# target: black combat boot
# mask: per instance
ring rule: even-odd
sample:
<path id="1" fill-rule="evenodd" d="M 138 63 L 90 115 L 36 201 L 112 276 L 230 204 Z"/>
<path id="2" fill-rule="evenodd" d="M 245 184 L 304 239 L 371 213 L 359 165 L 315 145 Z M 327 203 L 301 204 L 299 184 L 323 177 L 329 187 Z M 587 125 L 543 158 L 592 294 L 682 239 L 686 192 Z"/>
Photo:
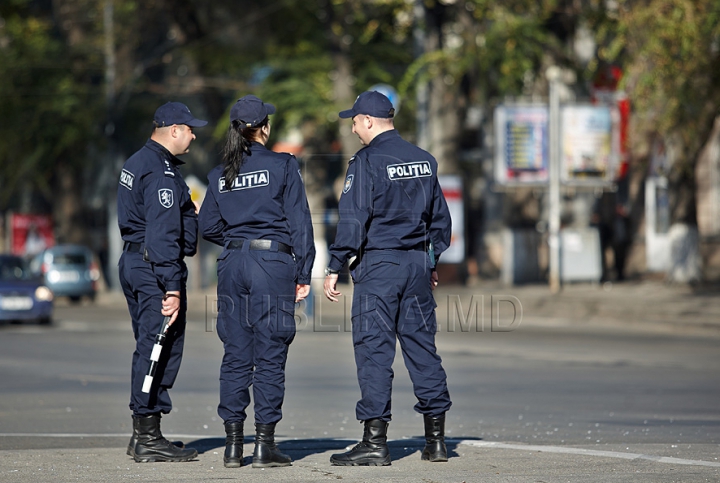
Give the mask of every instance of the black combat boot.
<path id="1" fill-rule="evenodd" d="M 426 444 L 422 452 L 421 459 L 432 462 L 448 462 L 448 457 L 444 437 L 445 416 L 444 414 L 436 418 L 428 415 L 424 415 L 424 423 Z"/>
<path id="2" fill-rule="evenodd" d="M 349 451 L 345 453 L 337 454 L 332 455 L 330 461 L 332 465 L 345 466 L 384 466 L 391 465 L 391 460 L 387 443 L 387 433 L 388 423 L 379 419 L 372 419 L 364 422 L 364 432 L 362 441 Z"/>
<path id="3" fill-rule="evenodd" d="M 237 423 L 225 423 L 226 440 L 225 445 L 225 449 L 223 461 L 226 468 L 234 468 L 241 467 L 243 462 L 243 444 L 244 440 L 243 427 L 243 422 Z"/>
<path id="4" fill-rule="evenodd" d="M 137 441 L 135 445 L 135 453 L 134 458 L 136 462 L 178 462 L 189 461 L 196 457 L 198 453 L 195 449 L 189 448 L 179 448 L 163 437 L 160 430 L 160 415 L 149 415 L 136 417 L 138 428 Z"/>
<path id="5" fill-rule="evenodd" d="M 290 466 L 292 461 L 290 457 L 282 453 L 278 450 L 274 440 L 274 435 L 276 423 L 268 424 L 256 424 L 255 447 L 253 457 L 252 468 L 258 468 L 277 467 Z"/>
<path id="6" fill-rule="evenodd" d="M 138 428 L 139 422 L 138 424 L 138 419 L 134 417 L 133 420 L 133 433 L 129 442 L 126 452 L 127 455 L 134 458 L 135 454 L 135 446 L 137 442 Z M 173 441 L 172 444 L 180 448 L 184 448 L 184 443 L 181 441 Z"/>

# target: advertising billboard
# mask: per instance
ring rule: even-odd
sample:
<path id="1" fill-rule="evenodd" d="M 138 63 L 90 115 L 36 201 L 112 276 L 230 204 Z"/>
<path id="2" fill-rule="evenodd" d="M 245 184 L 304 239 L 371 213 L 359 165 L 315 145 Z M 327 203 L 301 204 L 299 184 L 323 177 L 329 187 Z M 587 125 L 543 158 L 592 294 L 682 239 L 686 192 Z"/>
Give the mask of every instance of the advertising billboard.
<path id="1" fill-rule="evenodd" d="M 495 134 L 496 142 L 495 167 L 496 181 L 501 184 L 511 185 L 516 184 L 544 184 L 548 182 L 549 148 L 548 123 L 549 119 L 548 108 L 544 106 L 521 106 L 499 106 L 495 111 Z"/>
<path id="2" fill-rule="evenodd" d="M 613 128 L 614 122 L 611 110 L 608 106 L 576 105 L 567 105 L 561 107 L 560 113 L 561 121 L 561 182 L 568 184 L 575 184 L 605 182 L 610 183 L 613 179 L 616 162 L 616 155 L 618 146 L 613 146 L 616 141 Z"/>

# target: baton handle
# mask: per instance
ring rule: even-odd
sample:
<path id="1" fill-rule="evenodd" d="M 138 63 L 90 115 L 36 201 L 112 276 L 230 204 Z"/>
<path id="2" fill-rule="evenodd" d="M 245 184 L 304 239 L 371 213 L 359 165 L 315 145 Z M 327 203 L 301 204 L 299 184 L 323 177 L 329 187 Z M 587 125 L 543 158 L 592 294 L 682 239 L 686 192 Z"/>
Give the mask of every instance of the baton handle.
<path id="1" fill-rule="evenodd" d="M 170 316 L 165 316 L 160 332 L 156 335 L 155 342 L 150 357 L 150 365 L 147 374 L 144 379 L 142 389 L 142 393 L 149 393 L 153 381 L 157 366 L 166 336 L 170 319 Z"/>

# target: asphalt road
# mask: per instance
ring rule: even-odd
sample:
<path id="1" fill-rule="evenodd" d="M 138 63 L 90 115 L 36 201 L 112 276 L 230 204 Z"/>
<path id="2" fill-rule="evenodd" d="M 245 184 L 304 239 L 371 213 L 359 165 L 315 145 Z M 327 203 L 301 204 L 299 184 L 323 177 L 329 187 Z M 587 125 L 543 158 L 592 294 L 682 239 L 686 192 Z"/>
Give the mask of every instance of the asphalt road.
<path id="1" fill-rule="evenodd" d="M 542 327 L 529 324 L 510 332 L 448 331 L 445 324 L 438 334 L 438 347 L 446 369 L 453 404 L 445 425 L 452 456 L 467 450 L 451 441 L 462 441 L 494 452 L 529 445 L 557 448 L 590 448 L 594 451 L 639 454 L 719 463 L 720 451 L 720 353 L 716 337 L 555 326 Z M 0 333 L 0 452 L 48 449 L 124 448 L 132 429 L 128 407 L 129 375 L 133 340 L 126 308 L 120 303 L 73 306 L 59 302 L 53 326 L 2 325 Z M 319 444 L 340 449 L 361 436 L 361 427 L 354 418 L 354 405 L 359 396 L 349 331 L 323 331 L 342 327 L 343 317 L 337 308 L 323 305 L 315 309 L 325 313 L 322 325 L 304 324 L 290 348 L 284 417 L 277 429 L 278 438 L 299 441 L 306 447 Z M 163 433 L 192 440 L 202 451 L 222 446 L 222 421 L 217 417 L 218 376 L 223 347 L 212 329 L 212 313 L 198 303 L 191 306 L 183 366 L 172 394 L 175 410 L 163 419 Z M 422 418 L 411 409 L 416 401 L 399 352 L 395 364 L 393 415 L 388 437 L 394 440 L 394 458 L 408 448 L 401 442 L 422 436 Z"/>

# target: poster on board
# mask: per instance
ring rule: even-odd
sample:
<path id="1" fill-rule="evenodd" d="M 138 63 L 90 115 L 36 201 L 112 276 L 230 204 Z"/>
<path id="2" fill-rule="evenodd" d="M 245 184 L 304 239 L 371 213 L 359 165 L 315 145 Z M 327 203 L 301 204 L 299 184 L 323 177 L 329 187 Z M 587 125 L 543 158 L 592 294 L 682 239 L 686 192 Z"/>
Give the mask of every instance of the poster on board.
<path id="1" fill-rule="evenodd" d="M 618 151 L 614 134 L 614 122 L 611 109 L 607 106 L 579 105 L 567 105 L 561 107 L 560 115 L 561 121 L 561 179 L 562 183 L 579 184 L 586 182 L 592 183 L 603 182 L 612 182 Z"/>
<path id="2" fill-rule="evenodd" d="M 497 183 L 506 185 L 519 184 L 543 184 L 548 182 L 549 150 L 549 138 L 548 133 L 549 115 L 547 106 L 533 105 L 503 105 L 496 108 L 495 113 L 495 137 L 496 141 L 495 164 L 495 178 Z"/>
<path id="3" fill-rule="evenodd" d="M 438 180 L 447 203 L 452 222 L 451 242 L 450 246 L 442 255 L 440 259 L 440 263 L 462 263 L 465 259 L 464 220 L 464 209 L 462 177 L 455 175 L 439 175 Z"/>
<path id="4" fill-rule="evenodd" d="M 46 248 L 54 246 L 55 242 L 53 232 L 53 225 L 51 216 L 47 215 L 23 214 L 12 214 L 9 221 L 12 253 L 15 255 L 29 257 L 36 255 Z"/>

